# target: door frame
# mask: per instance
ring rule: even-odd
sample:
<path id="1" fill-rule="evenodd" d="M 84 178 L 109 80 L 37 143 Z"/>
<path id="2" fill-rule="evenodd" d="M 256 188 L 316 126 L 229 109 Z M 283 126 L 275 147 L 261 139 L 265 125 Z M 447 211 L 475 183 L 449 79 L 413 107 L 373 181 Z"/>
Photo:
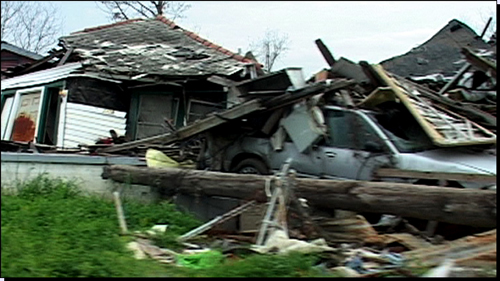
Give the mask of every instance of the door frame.
<path id="1" fill-rule="evenodd" d="M 40 99 L 35 128 L 34 140 L 32 141 L 35 143 L 37 142 L 38 132 L 40 125 L 41 120 L 42 108 L 44 104 L 45 92 L 45 87 L 36 87 L 25 89 L 17 90 L 14 96 L 14 98 L 9 114 L 9 119 L 7 123 L 7 126 L 2 139 L 10 140 L 12 136 L 12 132 L 14 123 L 15 116 L 19 108 L 19 106 L 21 95 L 26 94 L 37 91 L 40 91 Z"/>

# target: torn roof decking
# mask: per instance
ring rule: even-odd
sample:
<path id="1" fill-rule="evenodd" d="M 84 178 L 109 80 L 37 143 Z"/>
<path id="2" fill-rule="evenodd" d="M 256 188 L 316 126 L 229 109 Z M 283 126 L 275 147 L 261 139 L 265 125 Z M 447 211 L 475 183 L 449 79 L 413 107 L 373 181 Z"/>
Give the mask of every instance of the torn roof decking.
<path id="1" fill-rule="evenodd" d="M 340 79 L 331 83 L 321 82 L 310 85 L 301 89 L 294 90 L 275 97 L 269 100 L 263 101 L 259 99 L 253 99 L 241 104 L 221 112 L 213 113 L 209 116 L 194 123 L 181 128 L 177 131 L 116 145 L 102 149 L 98 151 L 107 153 L 121 151 L 156 142 L 161 142 L 166 145 L 167 144 L 186 139 L 200 133 L 204 132 L 222 124 L 242 118 L 252 113 L 267 110 L 272 110 L 290 105 L 304 99 L 320 93 L 332 91 L 350 86 L 356 83 L 352 80 Z"/>
<path id="2" fill-rule="evenodd" d="M 133 76 L 143 74 L 179 77 L 180 76 L 198 76 L 215 74 L 229 76 L 243 70 L 249 64 L 256 64 L 256 62 L 234 53 L 210 42 L 189 31 L 183 29 L 164 17 L 160 16 L 154 19 L 132 20 L 84 30 L 59 38 L 66 48 L 74 48 L 73 53 L 84 59 L 84 64 L 88 70 Z"/>

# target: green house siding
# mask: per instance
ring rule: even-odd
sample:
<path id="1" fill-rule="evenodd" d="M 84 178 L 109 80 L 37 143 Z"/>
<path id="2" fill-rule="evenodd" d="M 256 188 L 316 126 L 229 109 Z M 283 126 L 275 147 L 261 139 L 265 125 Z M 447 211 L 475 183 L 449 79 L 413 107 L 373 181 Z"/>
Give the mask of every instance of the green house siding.
<path id="1" fill-rule="evenodd" d="M 167 132 L 167 129 L 162 129 L 163 125 L 167 126 L 163 119 L 164 117 L 174 119 L 176 127 L 180 118 L 179 113 L 182 102 L 182 96 L 177 93 L 169 91 L 141 90 L 131 92 L 131 97 L 130 108 L 127 123 L 127 137 L 130 139 L 136 139 L 148 136 L 147 128 L 151 128 L 152 134 L 156 133 Z M 163 116 L 161 115 L 168 111 L 170 116 Z M 162 108 L 162 104 L 166 104 L 167 108 Z"/>

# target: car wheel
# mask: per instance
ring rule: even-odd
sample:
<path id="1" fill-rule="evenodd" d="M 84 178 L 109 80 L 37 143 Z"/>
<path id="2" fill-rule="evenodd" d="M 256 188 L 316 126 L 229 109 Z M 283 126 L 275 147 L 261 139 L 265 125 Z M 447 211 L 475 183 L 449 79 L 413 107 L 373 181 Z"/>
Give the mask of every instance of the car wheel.
<path id="1" fill-rule="evenodd" d="M 267 166 L 260 160 L 253 158 L 247 158 L 238 163 L 232 171 L 241 174 L 258 174 L 262 175 L 269 174 L 269 172 Z"/>

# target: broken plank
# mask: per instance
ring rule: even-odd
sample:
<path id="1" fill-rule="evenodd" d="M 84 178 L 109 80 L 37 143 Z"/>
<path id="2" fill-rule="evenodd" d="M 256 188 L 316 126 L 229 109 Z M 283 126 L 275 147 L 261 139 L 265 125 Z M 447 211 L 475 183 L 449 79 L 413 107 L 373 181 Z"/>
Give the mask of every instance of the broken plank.
<path id="1" fill-rule="evenodd" d="M 336 61 L 331 53 L 324 43 L 323 43 L 321 39 L 316 39 L 315 42 L 318 48 L 328 64 L 331 68 L 335 63 Z"/>
<path id="2" fill-rule="evenodd" d="M 387 182 L 376 182 L 345 180 L 332 180 L 297 178 L 294 182 L 294 192 L 298 198 L 305 198 L 310 205 L 325 209 L 336 209 L 363 212 L 398 215 L 404 217 L 410 217 L 462 225 L 467 225 L 481 227 L 496 227 L 496 190 L 476 190 L 434 186 L 430 188 L 429 186 Z M 159 169 L 119 165 L 111 165 L 103 168 L 102 178 L 130 184 L 140 184 L 160 188 L 164 194 L 184 194 L 228 197 L 247 200 L 252 198 L 259 202 L 267 201 L 258 198 L 264 198 L 266 181 L 277 179 L 273 176 L 240 174 L 169 168 Z"/>
<path id="3" fill-rule="evenodd" d="M 462 66 L 462 67 L 452 80 L 447 83 L 438 93 L 440 96 L 444 94 L 450 89 L 457 84 L 460 78 L 470 69 L 472 65 L 468 63 L 467 63 Z"/>
<path id="4" fill-rule="evenodd" d="M 265 106 L 267 110 L 272 110 L 284 107 L 320 93 L 324 93 L 348 87 L 357 83 L 353 80 L 343 79 L 336 79 L 330 83 L 323 81 L 317 83 L 308 87 L 293 91 L 290 91 L 284 94 L 270 99 L 264 102 L 264 106 Z"/>
<path id="5" fill-rule="evenodd" d="M 486 73 L 489 73 L 492 77 L 496 77 L 496 66 L 494 63 L 487 60 L 475 54 L 470 50 L 467 48 L 462 48 L 462 53 L 466 58 L 468 62 L 481 70 Z"/>
<path id="6" fill-rule="evenodd" d="M 200 120 L 190 125 L 181 128 L 175 132 L 172 132 L 143 139 L 115 145 L 114 146 L 98 150 L 98 152 L 114 152 L 134 148 L 146 144 L 160 141 L 164 144 L 166 144 L 187 138 L 227 122 L 241 117 L 258 110 L 262 109 L 260 102 L 257 100 L 252 100 L 229 109 L 223 112 L 221 112 Z"/>
<path id="7" fill-rule="evenodd" d="M 439 180 L 465 181 L 470 182 L 481 182 L 496 183 L 496 175 L 488 175 L 486 174 L 482 175 L 478 174 L 458 173 L 436 172 L 427 172 L 408 170 L 385 168 L 380 168 L 375 172 L 375 176 L 379 177 L 398 178 L 428 179 Z"/>
<path id="8" fill-rule="evenodd" d="M 436 245 L 429 247 L 421 248 L 403 253 L 403 255 L 407 261 L 409 266 L 436 266 L 442 262 L 447 258 L 451 258 L 461 263 L 470 262 L 475 258 L 482 254 L 486 254 L 490 252 L 496 251 L 496 242 L 497 238 L 496 233 L 496 229 L 485 232 L 465 237 L 449 242 L 444 245 Z"/>

